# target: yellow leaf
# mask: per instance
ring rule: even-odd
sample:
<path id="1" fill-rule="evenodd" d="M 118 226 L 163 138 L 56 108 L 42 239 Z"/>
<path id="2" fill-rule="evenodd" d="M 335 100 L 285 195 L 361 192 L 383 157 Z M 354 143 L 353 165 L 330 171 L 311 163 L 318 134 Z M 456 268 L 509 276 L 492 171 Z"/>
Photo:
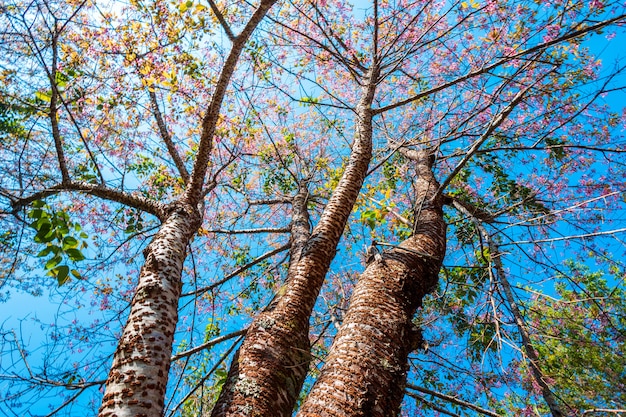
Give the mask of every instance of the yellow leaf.
<path id="1" fill-rule="evenodd" d="M 193 1 L 189 0 L 183 2 L 179 7 L 180 12 L 184 12 L 188 10 L 189 8 L 193 6 Z"/>

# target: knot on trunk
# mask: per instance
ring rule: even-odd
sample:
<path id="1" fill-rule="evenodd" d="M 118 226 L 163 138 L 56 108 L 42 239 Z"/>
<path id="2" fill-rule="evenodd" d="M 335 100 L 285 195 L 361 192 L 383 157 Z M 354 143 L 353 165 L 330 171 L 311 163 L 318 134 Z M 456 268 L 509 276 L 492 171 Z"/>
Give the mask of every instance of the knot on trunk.
<path id="1" fill-rule="evenodd" d="M 410 328 L 408 337 L 409 341 L 410 351 L 424 350 L 424 354 L 428 351 L 429 345 L 423 337 L 422 329 L 413 323 L 412 322 Z"/>
<path id="2" fill-rule="evenodd" d="M 165 211 L 167 216 L 168 217 L 176 215 L 188 218 L 194 228 L 199 228 L 202 222 L 203 218 L 203 213 L 201 213 L 199 207 L 179 200 L 171 203 L 168 205 Z"/>

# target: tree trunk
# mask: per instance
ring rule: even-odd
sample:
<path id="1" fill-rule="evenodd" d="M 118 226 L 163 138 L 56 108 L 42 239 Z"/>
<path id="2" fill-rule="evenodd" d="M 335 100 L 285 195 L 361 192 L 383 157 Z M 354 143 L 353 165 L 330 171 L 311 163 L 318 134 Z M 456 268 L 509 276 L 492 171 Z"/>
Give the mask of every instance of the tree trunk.
<path id="1" fill-rule="evenodd" d="M 178 305 L 181 289 L 181 274 L 187 246 L 191 237 L 195 234 L 201 223 L 201 216 L 194 207 L 177 203 L 172 209 L 156 235 L 144 252 L 145 262 L 141 269 L 137 289 L 131 304 L 131 311 L 114 356 L 112 365 L 107 381 L 103 400 L 99 412 L 100 417 L 144 416 L 149 417 L 162 415 L 174 333 L 178 316 Z"/>
<path id="2" fill-rule="evenodd" d="M 286 417 L 291 416 L 306 375 L 310 358 L 309 319 L 325 277 L 348 219 L 365 178 L 372 153 L 372 118 L 371 105 L 374 95 L 378 70 L 372 69 L 357 108 L 356 134 L 348 164 L 319 221 L 298 254 L 293 248 L 287 280 L 270 309 L 258 315 L 249 328 L 244 343 L 235 356 L 226 382 L 212 413 L 212 417 L 239 416 L 267 416 Z"/>
<path id="3" fill-rule="evenodd" d="M 438 184 L 431 171 L 431 160 L 426 152 L 410 152 L 412 158 L 416 158 L 418 177 L 415 182 L 417 209 L 415 215 L 415 226 L 413 235 L 399 245 L 375 258 L 366 268 L 354 289 L 346 315 L 318 379 L 298 414 L 299 417 L 318 416 L 392 416 L 398 414 L 404 393 L 408 363 L 408 355 L 422 344 L 421 331 L 412 323 L 412 319 L 424 296 L 434 288 L 445 253 L 445 226 L 442 209 L 442 197 L 437 195 Z"/>

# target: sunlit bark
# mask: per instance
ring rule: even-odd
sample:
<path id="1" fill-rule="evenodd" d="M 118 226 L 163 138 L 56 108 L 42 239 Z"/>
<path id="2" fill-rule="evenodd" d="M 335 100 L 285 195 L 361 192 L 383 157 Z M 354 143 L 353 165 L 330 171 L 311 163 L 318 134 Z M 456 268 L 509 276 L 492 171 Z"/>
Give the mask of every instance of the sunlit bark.
<path id="1" fill-rule="evenodd" d="M 120 339 L 109 375 L 99 416 L 152 416 L 161 415 L 163 411 L 165 390 L 167 384 L 174 331 L 178 317 L 178 302 L 181 290 L 181 276 L 183 263 L 186 256 L 186 249 L 190 239 L 196 232 L 201 223 L 201 216 L 193 206 L 176 205 L 153 240 L 144 252 L 145 262 L 141 269 L 138 286 L 131 304 L 131 310 L 126 326 Z"/>
<path id="2" fill-rule="evenodd" d="M 276 0 L 262 0 L 239 35 L 232 39 L 233 45 L 221 71 L 216 87 L 202 122 L 202 130 L 193 169 L 183 197 L 172 205 L 169 213 L 156 236 L 144 253 L 146 260 L 141 270 L 138 287 L 131 305 L 131 313 L 115 353 L 99 416 L 147 416 L 162 415 L 172 351 L 172 343 L 178 316 L 178 303 L 181 292 L 181 275 L 187 245 L 202 223 L 203 197 L 216 186 L 214 181 L 205 187 L 207 170 L 213 149 L 213 138 L 226 91 L 245 45 L 255 29 L 265 16 Z M 179 160 L 179 168 L 183 177 L 186 171 Z M 169 136 L 162 131 L 165 141 L 169 142 Z"/>
<path id="3" fill-rule="evenodd" d="M 360 277 L 351 298 L 348 310 L 317 381 L 297 416 L 390 416 L 398 414 L 403 396 L 408 366 L 407 360 L 409 353 L 418 348 L 422 342 L 421 332 L 411 321 L 423 298 L 435 285 L 445 252 L 445 226 L 442 209 L 442 198 L 436 194 L 438 185 L 431 171 L 431 161 L 425 152 L 410 152 L 416 160 L 418 176 L 415 182 L 417 208 L 413 235 L 397 246 L 374 258 Z"/>

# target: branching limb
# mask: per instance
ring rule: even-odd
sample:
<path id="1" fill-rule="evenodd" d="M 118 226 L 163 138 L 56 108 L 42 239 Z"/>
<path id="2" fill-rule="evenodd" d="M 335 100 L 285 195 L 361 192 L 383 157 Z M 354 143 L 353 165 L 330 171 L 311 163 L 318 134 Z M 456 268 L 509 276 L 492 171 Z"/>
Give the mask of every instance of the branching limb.
<path id="1" fill-rule="evenodd" d="M 470 72 L 463 76 L 451 81 L 421 92 L 404 100 L 373 110 L 373 114 L 379 114 L 405 105 L 443 90 L 460 83 L 476 77 L 480 75 L 485 74 L 494 69 L 509 62 L 546 49 L 557 44 L 581 37 L 585 35 L 626 19 L 626 15 L 622 14 L 613 18 L 588 26 L 584 27 L 584 21 L 575 26 L 582 29 L 575 30 L 551 41 L 542 43 L 522 51 L 512 56 L 501 59 L 492 64 Z"/>
<path id="2" fill-rule="evenodd" d="M 175 415 L 176 411 L 194 394 L 199 387 L 204 386 L 205 381 L 215 372 L 235 349 L 240 342 L 243 337 L 240 335 L 239 337 L 231 346 L 222 356 L 212 368 L 204 375 L 193 389 L 183 397 L 179 403 L 174 407 L 168 415 L 171 416 Z"/>
<path id="3" fill-rule="evenodd" d="M 255 29 L 265 16 L 271 7 L 278 0 L 261 0 L 260 4 L 240 34 L 235 38 L 230 52 L 225 62 L 216 84 L 215 90 L 213 94 L 206 113 L 203 119 L 196 160 L 183 199 L 192 205 L 196 205 L 203 196 L 202 193 L 203 185 L 213 147 L 213 138 L 220 113 L 221 106 L 231 79 L 240 56 L 248 40 Z"/>
<path id="4" fill-rule="evenodd" d="M 229 334 L 217 337 L 195 347 L 172 356 L 171 359 L 172 362 L 179 360 L 182 358 L 187 357 L 225 341 L 237 337 L 245 335 L 248 329 L 246 328 L 241 330 L 230 333 Z"/>
<path id="5" fill-rule="evenodd" d="M 468 408 L 475 411 L 487 416 L 494 417 L 502 417 L 502 416 L 490 410 L 488 410 L 452 396 L 435 391 L 422 387 L 411 384 L 407 384 L 407 388 L 420 392 L 434 396 L 457 405 Z"/>
<path id="6" fill-rule="evenodd" d="M 42 52 L 37 47 L 34 42 L 32 46 L 35 50 L 45 69 L 49 79 L 51 87 L 51 95 L 49 105 L 49 111 L 48 116 L 50 120 L 54 144 L 60 171 L 63 183 L 69 182 L 70 178 L 68 169 L 58 122 L 59 121 L 58 112 L 59 93 L 56 84 L 58 60 L 58 40 L 60 33 L 57 26 L 58 24 L 55 18 L 55 25 L 51 40 L 52 58 L 51 66 L 49 69 L 45 64 Z M 34 38 L 29 27 L 29 33 L 34 40 Z"/>
<path id="7" fill-rule="evenodd" d="M 217 18 L 224 31 L 231 42 L 235 42 L 236 37 L 232 31 L 229 25 L 226 21 L 223 14 L 219 9 L 216 3 L 212 0 L 208 0 L 211 9 Z"/>
<path id="8" fill-rule="evenodd" d="M 606 409 L 597 408 L 593 409 L 585 410 L 582 415 L 583 417 L 587 415 L 598 413 L 608 413 L 617 414 L 626 413 L 626 409 Z"/>
<path id="9" fill-rule="evenodd" d="M 90 158 L 94 165 L 101 183 L 105 182 L 95 157 L 89 146 L 87 141 L 82 132 L 67 103 L 60 93 L 57 82 L 58 68 L 58 40 L 65 27 L 84 5 L 87 2 L 82 2 L 76 9 L 70 18 L 63 25 L 59 26 L 59 21 L 55 16 L 54 21 L 54 27 L 51 34 L 51 45 L 52 55 L 50 69 L 46 64 L 43 52 L 38 47 L 36 42 L 32 42 L 30 46 L 37 56 L 49 80 L 51 89 L 51 93 L 48 116 L 50 120 L 54 145 L 63 183 L 70 181 L 69 171 L 67 165 L 67 161 L 63 146 L 63 141 L 60 133 L 59 122 L 59 103 L 65 108 Z M 31 39 L 35 39 L 31 30 L 30 26 L 25 24 Z M 50 10 L 47 11 L 52 14 Z"/>
<path id="10" fill-rule="evenodd" d="M 248 205 L 252 206 L 257 205 L 263 205 L 284 204 L 291 204 L 293 199 L 289 198 L 277 198 L 275 199 L 271 199 L 251 200 L 247 200 Z"/>
<path id="11" fill-rule="evenodd" d="M 231 235 L 236 234 L 247 234 L 270 233 L 286 233 L 291 231 L 291 227 L 287 227 L 279 228 L 262 228 L 240 229 L 233 230 L 225 229 L 217 229 L 207 230 L 206 233 L 227 234 Z"/>
<path id="12" fill-rule="evenodd" d="M 487 261 L 489 264 L 490 270 L 495 272 L 495 275 L 503 291 L 506 300 L 513 315 L 514 320 L 521 338 L 524 351 L 528 358 L 530 366 L 534 379 L 541 388 L 543 398 L 550 409 L 553 417 L 562 417 L 566 415 L 561 410 L 554 395 L 546 382 L 546 378 L 539 365 L 540 362 L 538 353 L 532 344 L 528 330 L 516 301 L 507 277 L 502 261 L 502 255 L 497 244 L 491 238 L 484 225 L 467 210 L 462 206 L 455 206 L 466 215 L 470 216 L 473 220 L 482 238 L 488 246 L 490 255 Z"/>
<path id="13" fill-rule="evenodd" d="M 74 191 L 80 192 L 123 204 L 154 215 L 162 220 L 167 215 L 167 205 L 163 203 L 152 200 L 137 194 L 131 194 L 121 191 L 109 188 L 103 185 L 84 182 L 71 181 L 66 184 L 59 184 L 42 191 L 36 192 L 28 197 L 13 199 L 12 204 L 12 213 L 15 214 L 22 208 L 27 206 L 34 201 L 43 199 L 63 192 Z"/>
<path id="14" fill-rule="evenodd" d="M 432 402 L 427 400 L 423 397 L 414 393 L 409 391 L 405 391 L 406 395 L 417 400 L 418 401 L 427 405 L 431 409 L 440 413 L 454 417 L 461 417 L 460 415 L 449 411 L 443 408 Z"/>
<path id="15" fill-rule="evenodd" d="M 256 265 L 264 260 L 269 258 L 290 248 L 291 246 L 291 242 L 289 242 L 258 257 L 249 263 L 237 269 L 220 280 L 208 286 L 181 295 L 181 297 L 190 296 L 196 296 L 212 290 L 245 271 Z"/>
<path id="16" fill-rule="evenodd" d="M 470 148 L 445 180 L 441 182 L 437 194 L 441 194 L 450 183 L 469 161 L 484 143 L 492 134 L 506 119 L 515 108 L 540 79 L 539 78 L 536 82 L 519 91 L 509 104 L 492 119 L 486 130 L 479 139 L 474 142 Z"/>
<path id="17" fill-rule="evenodd" d="M 621 228 L 617 229 L 605 231 L 594 232 L 576 235 L 558 237 L 554 238 L 516 241 L 507 243 L 500 246 L 505 246 L 527 244 L 532 244 L 553 242 L 560 241 L 578 239 L 585 239 L 605 235 L 612 235 L 618 233 L 622 233 L 626 232 L 626 228 Z"/>
<path id="18" fill-rule="evenodd" d="M 176 149 L 175 145 L 166 125 L 158 105 L 156 94 L 154 91 L 149 91 L 150 100 L 152 108 L 152 112 L 156 120 L 160 135 L 167 148 L 169 154 L 173 160 L 179 172 L 185 183 L 188 183 L 189 179 L 189 174 L 181 157 Z"/>

